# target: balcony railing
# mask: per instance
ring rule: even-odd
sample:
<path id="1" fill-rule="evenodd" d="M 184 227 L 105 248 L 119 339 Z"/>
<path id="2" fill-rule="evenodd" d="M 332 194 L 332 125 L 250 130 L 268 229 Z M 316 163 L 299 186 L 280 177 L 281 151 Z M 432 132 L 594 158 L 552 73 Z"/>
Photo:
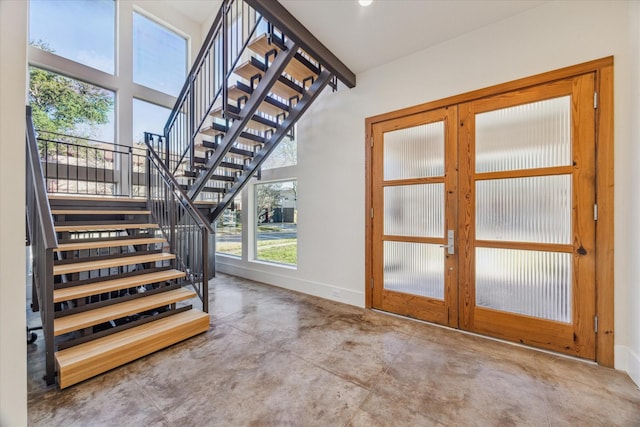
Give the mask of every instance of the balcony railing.
<path id="1" fill-rule="evenodd" d="M 146 162 L 147 152 L 146 147 L 134 147 L 115 144 L 68 135 L 39 131 L 37 139 L 39 154 L 45 179 L 47 192 L 54 193 L 113 196 L 146 197 Z"/>

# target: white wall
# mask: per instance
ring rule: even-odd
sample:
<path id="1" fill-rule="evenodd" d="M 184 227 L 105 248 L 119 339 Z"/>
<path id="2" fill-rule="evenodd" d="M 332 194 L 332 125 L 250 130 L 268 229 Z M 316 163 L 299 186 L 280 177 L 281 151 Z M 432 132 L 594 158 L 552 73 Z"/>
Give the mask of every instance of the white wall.
<path id="1" fill-rule="evenodd" d="M 26 63 L 26 30 L 27 2 L 4 1 L 0 2 L 0 69 L 0 145 L 0 354 L 0 427 L 23 426 L 27 424 L 26 365 L 26 317 L 24 201 L 25 151 L 25 93 L 27 68 Z"/>
<path id="2" fill-rule="evenodd" d="M 625 211 L 624 221 L 616 223 L 617 236 L 623 235 L 627 238 L 615 249 L 627 254 L 626 263 L 620 267 L 628 267 L 629 273 L 625 276 L 617 276 L 617 288 L 625 284 L 629 287 L 628 300 L 619 300 L 616 309 L 625 302 L 626 308 L 615 318 L 629 327 L 628 343 L 623 336 L 617 336 L 616 367 L 627 371 L 636 383 L 640 385 L 640 261 L 640 244 L 640 217 L 640 192 L 638 188 L 640 179 L 640 144 L 640 2 L 631 2 L 629 17 L 629 35 L 631 54 L 631 62 L 630 73 L 632 79 L 630 87 L 631 107 L 627 110 L 617 110 L 620 115 L 625 114 L 631 126 L 630 137 L 627 141 L 629 152 L 629 164 L 631 168 L 631 172 L 628 177 L 621 174 L 616 174 L 616 186 L 624 185 L 624 194 L 620 191 L 616 192 L 619 197 L 616 209 Z M 616 143 L 623 144 L 617 136 Z M 625 283 L 620 283 L 621 277 L 625 278 Z"/>
<path id="3" fill-rule="evenodd" d="M 640 305 L 636 266 L 640 266 L 640 230 L 632 227 L 633 219 L 640 211 L 640 193 L 634 183 L 640 182 L 640 177 L 631 175 L 640 160 L 638 149 L 638 104 L 632 111 L 630 89 L 637 84 L 638 67 L 631 71 L 630 13 L 634 13 L 637 28 L 638 5 L 631 2 L 552 2 L 417 53 L 360 74 L 356 88 L 335 93 L 327 90 L 299 123 L 298 205 L 299 211 L 299 268 L 292 271 L 218 256 L 219 270 L 357 305 L 364 306 L 365 161 L 364 121 L 367 117 L 611 55 L 615 56 L 615 173 L 616 185 L 615 196 L 616 250 L 615 267 L 616 353 L 634 352 L 640 355 Z M 616 362 L 619 368 L 628 369 L 622 362 Z M 636 238 L 631 238 L 629 230 L 634 229 Z"/>

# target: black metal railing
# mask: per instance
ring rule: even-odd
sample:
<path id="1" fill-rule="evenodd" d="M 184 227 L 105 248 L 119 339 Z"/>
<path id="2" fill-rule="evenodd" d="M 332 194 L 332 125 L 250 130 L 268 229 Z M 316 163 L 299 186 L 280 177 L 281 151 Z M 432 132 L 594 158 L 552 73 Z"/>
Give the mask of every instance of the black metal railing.
<path id="1" fill-rule="evenodd" d="M 33 259 L 32 270 L 32 309 L 40 312 L 45 341 L 46 374 L 45 379 L 48 385 L 54 383 L 54 335 L 53 331 L 54 311 L 53 297 L 54 283 L 53 269 L 54 249 L 58 247 L 58 243 L 47 195 L 45 184 L 45 177 L 41 166 L 36 138 L 31 115 L 31 108 L 27 107 L 26 122 L 27 126 L 26 139 L 26 211 L 27 229 Z"/>
<path id="2" fill-rule="evenodd" d="M 194 141 L 199 129 L 207 118 L 214 105 L 218 102 L 223 108 L 222 116 L 229 119 L 228 104 L 228 81 L 235 67 L 242 57 L 246 47 L 260 24 L 261 18 L 258 12 L 242 0 L 224 0 L 220 9 L 187 78 L 165 127 L 166 146 L 156 151 L 174 175 L 184 164 L 192 166 L 194 157 Z"/>
<path id="3" fill-rule="evenodd" d="M 38 131 L 38 147 L 46 184 L 47 192 L 52 193 L 114 196 L 142 197 L 146 196 L 146 147 L 136 147 L 126 146 L 79 137 L 43 131 Z"/>
<path id="4" fill-rule="evenodd" d="M 148 164 L 147 200 L 149 209 L 154 219 L 159 225 L 160 229 L 170 245 L 170 251 L 175 254 L 179 269 L 187 273 L 186 280 L 192 285 L 202 302 L 203 311 L 208 312 L 208 280 L 215 274 L 215 264 L 214 231 L 210 224 L 191 201 L 157 153 L 154 147 L 158 142 L 162 143 L 163 136 L 145 133 L 145 140 L 149 151 Z"/>

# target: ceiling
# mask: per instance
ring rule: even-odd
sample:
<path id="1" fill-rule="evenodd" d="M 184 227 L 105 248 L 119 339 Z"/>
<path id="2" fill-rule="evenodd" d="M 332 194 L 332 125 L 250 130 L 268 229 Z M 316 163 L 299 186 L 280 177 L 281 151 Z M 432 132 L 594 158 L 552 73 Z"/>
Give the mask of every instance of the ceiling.
<path id="1" fill-rule="evenodd" d="M 361 7 L 356 0 L 280 0 L 281 4 L 287 9 L 356 74 L 504 19 L 547 2 L 540 0 L 376 0 L 368 7 Z M 204 22 L 220 6 L 220 1 L 202 0 L 164 0 L 196 22 Z"/>

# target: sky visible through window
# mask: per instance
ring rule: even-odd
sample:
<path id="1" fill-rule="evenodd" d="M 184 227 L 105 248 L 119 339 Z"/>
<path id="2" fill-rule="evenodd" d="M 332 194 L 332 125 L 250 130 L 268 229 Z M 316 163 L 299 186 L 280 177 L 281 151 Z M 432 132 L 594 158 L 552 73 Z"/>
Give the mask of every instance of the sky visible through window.
<path id="1" fill-rule="evenodd" d="M 30 43 L 68 59 L 110 74 L 116 74 L 116 33 L 116 2 L 112 0 L 30 0 Z M 134 82 L 174 96 L 178 95 L 186 78 L 187 56 L 187 42 L 185 38 L 135 11 L 133 17 L 133 71 Z M 145 131 L 161 134 L 170 110 L 138 99 L 133 99 L 134 115 L 133 143 L 140 141 Z M 115 113 L 112 109 L 108 114 L 109 123 L 101 125 L 94 125 L 87 136 L 100 141 L 115 141 Z M 126 145 L 127 141 L 117 141 Z"/>
<path id="2" fill-rule="evenodd" d="M 67 1 L 31 0 L 30 5 L 30 43 L 43 42 L 58 55 L 111 74 L 115 73 L 115 2 L 111 0 Z"/>
<path id="3" fill-rule="evenodd" d="M 138 13 L 134 13 L 133 22 L 133 76 L 134 82 L 174 96 L 178 96 L 186 76 L 186 50 L 187 44 L 184 38 Z"/>
<path id="4" fill-rule="evenodd" d="M 164 126 L 170 114 L 171 110 L 160 106 L 137 99 L 133 99 L 133 143 L 144 143 L 144 132 L 149 132 L 161 135 L 164 135 Z"/>

